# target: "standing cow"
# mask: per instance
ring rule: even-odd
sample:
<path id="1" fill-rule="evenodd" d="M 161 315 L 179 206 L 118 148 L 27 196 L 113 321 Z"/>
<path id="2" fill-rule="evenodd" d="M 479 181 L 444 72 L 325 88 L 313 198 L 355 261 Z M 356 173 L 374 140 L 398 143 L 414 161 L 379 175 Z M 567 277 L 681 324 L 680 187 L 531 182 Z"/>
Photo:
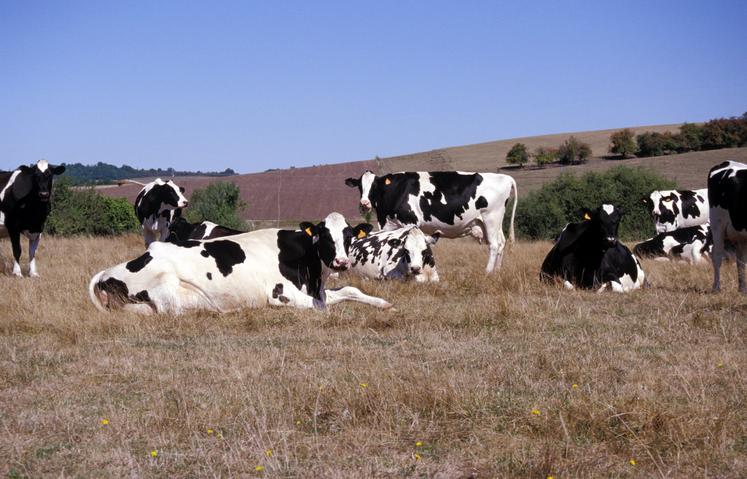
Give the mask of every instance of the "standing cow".
<path id="1" fill-rule="evenodd" d="M 713 290 L 720 291 L 720 268 L 724 255 L 724 245 L 726 240 L 732 241 L 736 250 L 738 281 L 738 288 L 741 293 L 747 293 L 747 285 L 745 281 L 745 263 L 747 259 L 747 165 L 733 161 L 726 161 L 710 169 L 708 180 L 708 197 L 710 205 L 710 222 L 713 241 L 712 259 L 714 275 Z"/>
<path id="2" fill-rule="evenodd" d="M 642 199 L 654 221 L 655 228 L 657 233 L 667 233 L 682 228 L 702 225 L 708 222 L 709 209 L 708 192 L 706 188 L 696 190 L 664 190 L 652 192 L 649 196 Z"/>
<path id="3" fill-rule="evenodd" d="M 0 172 L 0 225 L 4 224 L 10 238 L 14 260 L 13 275 L 23 277 L 20 262 L 21 251 L 20 234 L 26 236 L 29 242 L 29 276 L 34 277 L 38 276 L 35 258 L 35 254 L 39 244 L 44 225 L 50 211 L 50 201 L 52 189 L 53 176 L 62 174 L 65 170 L 65 165 L 55 166 L 49 165 L 46 160 L 41 160 L 29 167 L 24 165 L 11 172 Z"/>
<path id="4" fill-rule="evenodd" d="M 414 278 L 416 282 L 439 281 L 431 248 L 438 240 L 438 235 L 429 236 L 424 234 L 418 227 L 412 225 L 389 231 L 380 231 L 357 238 L 351 244 L 349 255 L 351 262 L 350 271 L 366 278 L 375 279 L 401 279 Z"/>
<path id="5" fill-rule="evenodd" d="M 266 305 L 324 309 L 328 305 L 347 300 L 357 301 L 387 309 L 392 305 L 383 299 L 366 295 L 355 287 L 325 290 L 325 282 L 332 271 L 345 271 L 349 266 L 348 251 L 353 238 L 363 230 L 362 226 L 351 227 L 340 213 L 331 213 L 320 224 L 301 223 L 300 231 L 268 229 L 210 240 L 189 240 L 176 243 L 154 242 L 141 257 L 97 273 L 89 283 L 89 297 L 98 310 L 124 309 L 143 314 L 164 313 L 180 314 L 188 310 L 197 309 L 225 312 L 244 307 L 260 307 Z"/>
<path id="6" fill-rule="evenodd" d="M 562 280 L 565 287 L 569 289 L 577 287 L 603 290 L 609 285 L 614 292 L 627 292 L 641 287 L 644 283 L 645 276 L 639 261 L 626 246 L 619 242 L 617 236 L 619 224 L 623 211 L 610 204 L 604 204 L 595 210 L 583 210 L 584 221 L 577 223 L 569 223 L 563 230 L 542 264 L 540 278 L 545 281 L 557 279 Z"/>
<path id="7" fill-rule="evenodd" d="M 501 266 L 505 239 L 503 231 L 503 221 L 507 202 L 513 189 L 514 201 L 509 230 L 509 240 L 514 243 L 514 219 L 518 195 L 515 181 L 510 176 L 493 173 L 475 173 L 448 171 L 442 172 L 404 172 L 378 176 L 367 170 L 360 178 L 348 178 L 345 183 L 350 187 L 357 187 L 360 193 L 359 208 L 363 214 L 375 209 L 380 227 L 384 230 L 391 230 L 410 225 L 417 225 L 424 233 L 432 235 L 439 232 L 443 237 L 452 238 L 471 235 L 477 226 L 481 229 L 489 247 L 489 256 L 486 269 L 488 273 Z"/>
<path id="8" fill-rule="evenodd" d="M 164 181 L 159 178 L 147 184 L 129 181 L 144 186 L 136 198 L 134 206 L 136 214 L 142 226 L 146 249 L 153 241 L 166 241 L 169 235 L 169 227 L 172 221 L 179 213 L 179 208 L 188 207 L 188 201 L 183 194 L 185 189 L 179 186 L 171 180 Z"/>

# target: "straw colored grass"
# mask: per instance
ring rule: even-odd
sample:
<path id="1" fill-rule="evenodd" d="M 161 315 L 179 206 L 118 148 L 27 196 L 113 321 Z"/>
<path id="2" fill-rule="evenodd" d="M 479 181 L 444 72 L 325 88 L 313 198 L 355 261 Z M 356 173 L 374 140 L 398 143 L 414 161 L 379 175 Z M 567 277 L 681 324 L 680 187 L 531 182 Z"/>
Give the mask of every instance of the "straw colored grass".
<path id="1" fill-rule="evenodd" d="M 0 473 L 4 477 L 463 477 L 745 477 L 747 473 L 747 317 L 747 298 L 736 293 L 734 265 L 725 265 L 723 294 L 710 294 L 711 267 L 645 261 L 652 288 L 623 295 L 571 291 L 538 282 L 538 269 L 550 243 L 518 243 L 507 254 L 501 272 L 485 277 L 486 249 L 471 241 L 442 240 L 435 249 L 442 283 L 425 285 L 341 279 L 393 302 L 397 311 L 379 311 L 364 305 L 343 302 L 325 312 L 270 308 L 221 315 L 199 312 L 179 317 L 97 313 L 87 298 L 87 282 L 96 271 L 138 255 L 143 241 L 135 236 L 113 239 L 44 238 L 38 255 L 41 278 L 20 280 L 9 276 L 9 244 L 0 242 L 5 271 L 0 274 Z"/>

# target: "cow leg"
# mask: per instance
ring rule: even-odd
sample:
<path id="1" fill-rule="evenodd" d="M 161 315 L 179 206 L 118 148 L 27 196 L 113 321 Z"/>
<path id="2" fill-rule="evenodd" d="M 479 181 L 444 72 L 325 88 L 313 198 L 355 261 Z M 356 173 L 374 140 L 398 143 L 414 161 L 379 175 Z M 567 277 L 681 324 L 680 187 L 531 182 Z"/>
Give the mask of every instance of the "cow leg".
<path id="1" fill-rule="evenodd" d="M 491 273 L 495 268 L 500 269 L 502 262 L 502 257 L 505 244 L 505 237 L 502 230 L 503 214 L 484 217 L 483 224 L 484 224 L 489 250 L 489 256 L 486 269 L 486 273 Z"/>
<path id="2" fill-rule="evenodd" d="M 428 281 L 433 282 L 439 282 L 440 279 L 437 270 L 435 266 L 425 265 L 424 266 L 421 274 L 416 277 L 416 282 L 424 282 Z"/>
<path id="3" fill-rule="evenodd" d="M 29 277 L 38 277 L 39 275 L 36 268 L 35 257 L 35 253 L 37 249 L 40 242 L 41 233 L 34 234 L 30 234 L 29 237 Z"/>
<path id="4" fill-rule="evenodd" d="M 18 277 L 23 277 L 20 262 L 21 252 L 20 233 L 21 232 L 13 230 L 15 231 L 9 231 L 9 235 L 11 243 L 14 262 L 13 270 L 12 274 Z"/>
<path id="5" fill-rule="evenodd" d="M 712 234 L 713 246 L 711 255 L 714 277 L 712 292 L 720 292 L 720 269 L 724 254 L 724 240 L 725 232 L 719 221 L 715 221 L 711 224 L 712 228 Z"/>
<path id="6" fill-rule="evenodd" d="M 329 305 L 335 304 L 346 300 L 355 301 L 371 305 L 383 309 L 391 308 L 392 304 L 383 299 L 367 295 L 356 288 L 351 286 L 347 286 L 337 289 L 329 289 L 325 290 L 326 296 L 326 304 Z"/>
<path id="7" fill-rule="evenodd" d="M 294 285 L 290 284 L 276 283 L 269 293 L 268 298 L 268 303 L 272 306 L 288 306 L 300 309 L 324 309 L 324 303 L 303 292 L 298 290 Z"/>
<path id="8" fill-rule="evenodd" d="M 747 284 L 745 284 L 745 264 L 747 261 L 747 242 L 743 241 L 740 241 L 736 243 L 737 262 L 738 286 L 740 293 L 747 293 Z"/>

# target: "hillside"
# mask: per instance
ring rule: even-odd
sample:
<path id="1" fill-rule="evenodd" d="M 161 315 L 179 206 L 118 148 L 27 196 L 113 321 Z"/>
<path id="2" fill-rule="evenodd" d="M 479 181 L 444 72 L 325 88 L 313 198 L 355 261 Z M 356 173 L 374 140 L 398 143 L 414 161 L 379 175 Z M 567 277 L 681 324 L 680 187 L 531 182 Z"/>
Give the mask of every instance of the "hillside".
<path id="1" fill-rule="evenodd" d="M 726 159 L 747 162 L 747 147 L 695 152 L 669 156 L 616 160 L 605 159 L 610 134 L 618 129 L 517 138 L 441 149 L 374 160 L 302 168 L 282 169 L 267 172 L 232 176 L 224 179 L 208 178 L 180 178 L 178 183 L 186 188 L 188 197 L 195 188 L 201 188 L 212 182 L 221 180 L 235 182 L 241 189 L 243 198 L 249 206 L 242 216 L 258 225 L 269 225 L 304 219 L 320 219 L 332 211 L 338 211 L 350 218 L 360 218 L 357 208 L 357 191 L 344 185 L 345 178 L 359 175 L 367 169 L 380 173 L 408 170 L 435 170 L 498 171 L 513 176 L 517 181 L 520 197 L 525 195 L 565 171 L 582 174 L 588 171 L 602 171 L 618 165 L 647 167 L 668 178 L 674 179 L 681 188 L 704 187 L 707 171 L 714 165 Z M 523 142 L 532 150 L 539 146 L 556 147 L 571 134 L 590 144 L 594 157 L 587 164 L 570 166 L 552 166 L 542 169 L 527 167 L 520 169 L 505 167 L 505 154 L 514 143 Z M 126 197 L 132 202 L 141 187 L 133 185 L 100 189 L 108 196 Z M 679 124 L 630 128 L 637 133 L 644 131 L 677 131 Z"/>

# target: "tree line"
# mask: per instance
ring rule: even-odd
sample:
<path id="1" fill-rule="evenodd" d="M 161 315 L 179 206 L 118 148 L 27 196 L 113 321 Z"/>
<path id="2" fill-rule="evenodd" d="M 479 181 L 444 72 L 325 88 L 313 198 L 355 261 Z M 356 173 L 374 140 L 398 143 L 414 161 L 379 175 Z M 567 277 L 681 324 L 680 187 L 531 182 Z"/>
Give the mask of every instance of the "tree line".
<path id="1" fill-rule="evenodd" d="M 120 180 L 131 178 L 158 177 L 189 176 L 209 176 L 218 177 L 235 175 L 237 173 L 229 167 L 220 172 L 184 171 L 176 170 L 172 168 L 163 169 L 159 168 L 143 169 L 136 168 L 126 165 L 120 167 L 102 162 L 99 162 L 94 165 L 84 165 L 80 163 L 67 164 L 63 163 L 67 168 L 63 176 L 68 177 L 72 185 L 95 185 L 110 184 Z"/>

